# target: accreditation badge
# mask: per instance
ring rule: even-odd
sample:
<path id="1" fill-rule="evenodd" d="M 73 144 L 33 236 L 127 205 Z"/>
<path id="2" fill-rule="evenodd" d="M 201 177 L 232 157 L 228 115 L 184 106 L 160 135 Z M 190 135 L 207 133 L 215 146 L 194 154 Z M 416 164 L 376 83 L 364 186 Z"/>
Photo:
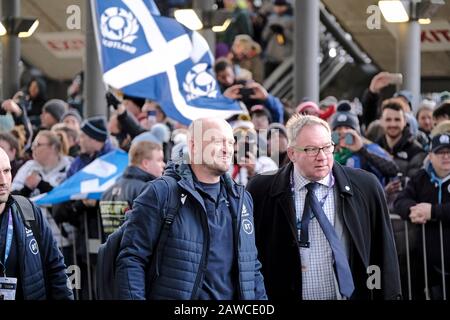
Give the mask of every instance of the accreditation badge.
<path id="1" fill-rule="evenodd" d="M 7 277 L 0 277 L 0 300 L 15 300 L 15 296 L 17 287 L 17 278 Z"/>

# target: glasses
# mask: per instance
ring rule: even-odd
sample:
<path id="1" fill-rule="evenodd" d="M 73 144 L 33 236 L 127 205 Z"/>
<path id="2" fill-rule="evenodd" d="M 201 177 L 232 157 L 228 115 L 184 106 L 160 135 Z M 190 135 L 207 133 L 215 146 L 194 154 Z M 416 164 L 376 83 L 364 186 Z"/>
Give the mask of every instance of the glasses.
<path id="1" fill-rule="evenodd" d="M 335 146 L 332 142 L 331 144 L 321 147 L 307 147 L 303 148 L 298 146 L 293 146 L 292 148 L 297 151 L 300 152 L 305 152 L 306 155 L 312 157 L 317 157 L 321 150 L 322 151 L 326 154 L 330 154 L 334 152 L 334 148 Z"/>
<path id="2" fill-rule="evenodd" d="M 33 143 L 32 146 L 32 148 L 37 148 L 41 146 L 48 146 L 51 144 L 49 143 Z"/>
<path id="3" fill-rule="evenodd" d="M 443 150 L 438 150 L 437 152 L 433 152 L 435 153 L 435 155 L 441 156 L 439 157 L 450 156 L 450 151 L 449 149 L 445 149 Z"/>

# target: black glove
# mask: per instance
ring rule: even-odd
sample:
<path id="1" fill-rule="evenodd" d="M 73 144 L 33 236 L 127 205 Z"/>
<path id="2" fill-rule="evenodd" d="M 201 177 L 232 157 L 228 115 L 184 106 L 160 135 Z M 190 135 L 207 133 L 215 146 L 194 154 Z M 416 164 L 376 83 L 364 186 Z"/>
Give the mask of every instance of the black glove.
<path id="1" fill-rule="evenodd" d="M 270 24 L 270 28 L 274 33 L 283 34 L 284 32 L 284 27 L 279 24 L 272 24 L 271 26 Z"/>
<path id="2" fill-rule="evenodd" d="M 106 96 L 107 106 L 113 106 L 113 107 L 116 111 L 118 107 L 121 103 L 116 97 L 116 96 L 110 92 L 107 92 L 105 96 Z"/>

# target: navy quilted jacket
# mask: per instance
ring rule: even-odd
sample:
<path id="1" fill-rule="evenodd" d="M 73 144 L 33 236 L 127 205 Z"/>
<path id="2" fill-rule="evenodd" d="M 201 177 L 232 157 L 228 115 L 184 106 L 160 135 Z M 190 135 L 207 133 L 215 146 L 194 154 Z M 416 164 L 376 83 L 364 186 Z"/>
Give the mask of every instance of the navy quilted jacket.
<path id="1" fill-rule="evenodd" d="M 153 250 L 158 237 L 163 219 L 163 213 L 161 209 L 165 207 L 165 203 L 168 198 L 167 184 L 160 179 L 153 180 L 142 194 L 134 201 L 128 222 L 124 227 L 124 235 L 122 239 L 120 251 L 116 263 L 116 277 L 120 299 L 175 299 L 182 300 L 197 299 L 204 276 L 209 248 L 208 226 L 205 206 L 202 198 L 194 187 L 192 173 L 189 166 L 170 164 L 165 174 L 173 177 L 178 180 L 178 185 L 181 190 L 181 197 L 186 196 L 173 223 L 161 258 L 158 278 L 150 283 L 151 276 L 147 274 Z M 230 210 L 232 214 L 236 248 L 235 257 L 237 262 L 238 276 L 238 299 L 267 299 L 262 276 L 260 270 L 261 265 L 257 258 L 257 251 L 254 238 L 253 217 L 252 213 L 253 207 L 251 196 L 243 187 L 234 183 L 228 175 L 224 175 L 221 179 L 226 186 L 230 203 Z"/>
<path id="2" fill-rule="evenodd" d="M 14 201 L 10 198 L 7 204 L 11 206 L 12 211 L 14 230 L 18 244 L 18 256 L 23 257 L 18 261 L 21 268 L 19 282 L 22 286 L 24 300 L 36 300 L 51 299 L 60 300 L 73 299 L 73 295 L 71 290 L 67 285 L 67 277 L 65 271 L 66 268 L 63 257 L 58 248 L 46 219 L 42 215 L 41 210 L 33 205 L 35 209 L 35 217 L 40 228 L 40 235 L 41 243 L 38 244 L 38 250 L 35 246 L 36 240 L 31 230 L 26 229 L 25 224 L 18 210 Z M 45 260 L 45 265 L 43 269 L 41 260 L 41 254 Z M 38 253 L 41 249 L 42 254 Z M 45 269 L 45 278 L 43 271 Z"/>

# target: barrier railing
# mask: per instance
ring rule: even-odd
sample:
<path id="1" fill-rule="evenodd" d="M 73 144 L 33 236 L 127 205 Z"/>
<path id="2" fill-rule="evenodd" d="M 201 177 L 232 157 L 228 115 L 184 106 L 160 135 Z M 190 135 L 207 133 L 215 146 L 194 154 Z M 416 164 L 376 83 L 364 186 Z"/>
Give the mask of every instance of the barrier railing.
<path id="1" fill-rule="evenodd" d="M 426 232 L 427 224 L 418 225 L 414 225 L 410 222 L 402 219 L 399 215 L 394 214 L 390 214 L 390 217 L 392 224 L 397 226 L 397 230 L 394 228 L 397 249 L 399 256 L 399 261 L 402 280 L 402 289 L 405 290 L 403 286 L 404 279 L 406 276 L 407 292 L 407 296 L 404 292 L 403 296 L 409 300 L 413 300 L 415 298 L 413 294 L 412 269 L 413 271 L 412 261 L 417 261 L 419 267 L 419 259 L 412 259 L 411 255 L 414 254 L 416 258 L 420 258 L 419 250 L 412 250 L 421 242 L 422 259 L 423 269 L 423 292 L 425 300 L 429 300 L 433 299 L 430 288 L 429 259 Z M 439 270 L 434 270 L 441 274 L 441 290 L 433 290 L 435 294 L 443 293 L 441 299 L 446 300 L 446 276 L 445 265 L 444 244 L 443 229 L 442 222 L 439 222 L 439 249 L 441 265 Z M 405 234 L 404 239 L 404 245 L 401 241 L 401 236 L 398 235 L 402 230 L 398 228 L 400 224 L 403 224 Z M 402 264 L 401 256 L 405 251 L 406 261 L 406 268 Z M 411 233 L 417 233 L 421 238 L 419 239 Z M 416 229 L 417 230 L 412 230 L 411 226 Z M 418 276 L 414 279 L 420 279 Z M 411 243 L 412 239 L 415 243 Z M 406 274 L 402 271 L 406 270 Z M 422 286 L 420 282 L 418 286 Z"/>

